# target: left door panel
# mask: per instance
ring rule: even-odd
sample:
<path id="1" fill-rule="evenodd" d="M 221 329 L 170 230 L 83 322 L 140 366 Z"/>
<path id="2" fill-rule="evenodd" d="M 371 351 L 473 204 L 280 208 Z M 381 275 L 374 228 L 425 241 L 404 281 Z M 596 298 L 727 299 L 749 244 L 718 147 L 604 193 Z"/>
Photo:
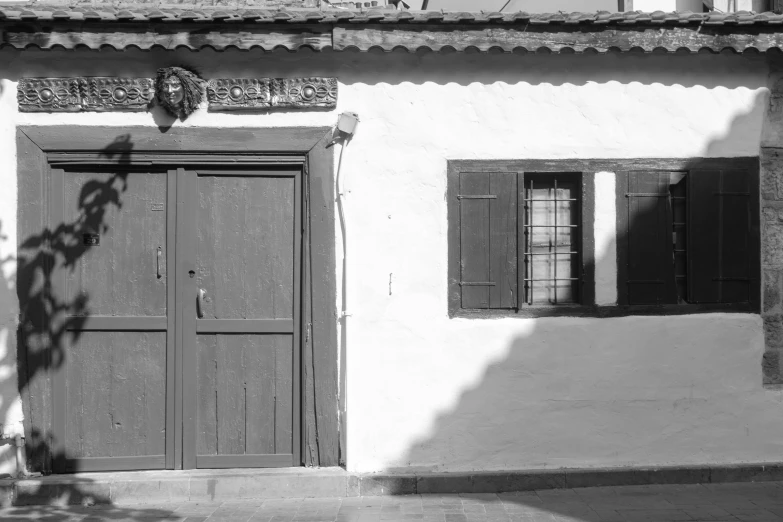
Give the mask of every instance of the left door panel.
<path id="1" fill-rule="evenodd" d="M 173 404 L 173 322 L 170 318 L 174 276 L 169 277 L 168 267 L 173 267 L 173 205 L 174 176 L 169 172 L 105 171 L 68 171 L 53 168 L 51 182 L 50 224 L 54 233 L 51 240 L 65 243 L 53 246 L 53 302 L 64 305 L 55 317 L 64 333 L 56 342 L 52 390 L 53 472 L 152 469 L 173 467 L 171 416 Z"/>

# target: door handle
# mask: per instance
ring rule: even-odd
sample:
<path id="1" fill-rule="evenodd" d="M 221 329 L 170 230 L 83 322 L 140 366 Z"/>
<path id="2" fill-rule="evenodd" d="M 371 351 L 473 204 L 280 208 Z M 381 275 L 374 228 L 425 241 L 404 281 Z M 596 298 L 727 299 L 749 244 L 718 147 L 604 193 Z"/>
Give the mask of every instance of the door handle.
<path id="1" fill-rule="evenodd" d="M 203 303 L 204 297 L 207 292 L 203 289 L 199 288 L 197 294 L 197 314 L 198 318 L 204 318 Z"/>
<path id="2" fill-rule="evenodd" d="M 159 280 L 162 276 L 161 271 L 162 247 L 160 247 L 160 245 L 157 249 L 156 260 L 156 275 Z"/>

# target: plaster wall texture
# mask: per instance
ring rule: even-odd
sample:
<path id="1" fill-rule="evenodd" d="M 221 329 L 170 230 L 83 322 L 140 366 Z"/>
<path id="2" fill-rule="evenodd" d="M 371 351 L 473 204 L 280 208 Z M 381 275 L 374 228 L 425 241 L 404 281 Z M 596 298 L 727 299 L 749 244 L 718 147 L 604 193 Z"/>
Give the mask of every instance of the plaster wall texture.
<path id="1" fill-rule="evenodd" d="M 616 181 L 616 175 L 612 172 L 600 172 L 595 174 L 595 221 L 594 228 L 595 250 L 595 285 L 596 293 L 595 297 L 597 305 L 617 305 L 617 287 L 616 282 L 617 274 L 616 223 L 616 197 L 615 193 Z"/>
<path id="2" fill-rule="evenodd" d="M 446 165 L 448 159 L 699 157 L 757 156 L 766 107 L 768 69 L 764 58 L 723 55 L 670 56 L 614 55 L 602 56 L 435 54 L 200 52 L 21 52 L 1 50 L 0 69 L 5 76 L 0 104 L 0 220 L 7 239 L 0 241 L 1 254 L 15 256 L 16 198 L 15 126 L 28 125 L 105 125 L 117 127 L 117 136 L 126 125 L 166 125 L 215 127 L 332 125 L 341 110 L 358 111 L 362 122 L 343 159 L 349 240 L 347 341 L 341 369 L 346 416 L 347 462 L 350 471 L 413 470 L 443 471 L 747 462 L 780 460 L 783 393 L 762 388 L 761 363 L 764 344 L 761 318 L 754 315 L 729 314 L 601 319 L 449 319 L 447 313 Z M 291 76 L 338 76 L 341 84 L 337 111 L 224 114 L 199 111 L 184 122 L 173 122 L 160 113 L 19 114 L 15 99 L 16 80 L 24 76 L 153 75 L 157 67 L 178 63 L 196 65 L 206 77 Z M 607 304 L 615 300 L 613 173 L 597 175 L 597 297 Z M 14 375 L 13 328 L 6 326 L 0 413 L 6 425 L 18 426 L 22 418 Z M 9 311 L 17 307 L 13 290 L 14 261 L 4 266 Z"/>

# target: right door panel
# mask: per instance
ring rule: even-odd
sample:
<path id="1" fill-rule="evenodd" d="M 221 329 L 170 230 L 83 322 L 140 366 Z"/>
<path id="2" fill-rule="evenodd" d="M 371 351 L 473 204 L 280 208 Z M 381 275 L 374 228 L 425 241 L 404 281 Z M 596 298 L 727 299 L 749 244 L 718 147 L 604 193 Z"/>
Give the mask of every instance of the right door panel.
<path id="1" fill-rule="evenodd" d="M 195 227 L 185 226 L 183 240 L 195 250 L 195 277 L 185 277 L 183 302 L 196 300 L 195 315 L 187 304 L 183 312 L 183 346 L 186 359 L 195 355 L 195 360 L 185 366 L 185 401 L 196 399 L 192 409 L 195 427 L 195 460 L 184 456 L 185 468 L 190 461 L 200 468 L 298 466 L 299 462 L 299 300 L 301 224 L 300 211 L 301 176 L 299 170 L 253 171 L 202 171 L 186 174 L 190 196 L 197 198 L 186 215 L 195 220 Z M 188 418 L 186 413 L 184 434 L 188 436 Z"/>

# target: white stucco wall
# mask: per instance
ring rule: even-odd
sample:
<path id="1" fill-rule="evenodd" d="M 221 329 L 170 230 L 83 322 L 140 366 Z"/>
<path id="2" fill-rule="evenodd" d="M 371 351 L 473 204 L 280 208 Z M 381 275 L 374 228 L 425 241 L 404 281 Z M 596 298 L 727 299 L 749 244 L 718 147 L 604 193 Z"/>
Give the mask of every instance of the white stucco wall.
<path id="1" fill-rule="evenodd" d="M 460 54 L 261 53 L 17 52 L 0 51 L 0 70 L 7 77 L 0 100 L 0 221 L 9 237 L 0 247 L 12 254 L 16 222 L 14 125 L 112 125 L 155 125 L 149 114 L 19 114 L 15 103 L 15 82 L 20 76 L 93 75 L 152 75 L 158 66 L 181 63 L 198 66 L 205 76 L 339 76 L 340 88 L 338 111 L 259 114 L 218 114 L 201 111 L 177 126 L 257 126 L 331 125 L 342 110 L 359 112 L 361 123 L 343 158 L 349 244 L 347 353 L 344 366 L 348 468 L 356 472 L 404 469 L 473 470 L 779 461 L 783 443 L 783 394 L 762 388 L 763 332 L 759 316 L 723 314 L 675 317 L 516 319 L 488 320 L 449 319 L 447 315 L 446 163 L 448 159 L 589 158 L 758 156 L 767 92 L 767 68 L 763 58 L 736 56 L 539 56 Z M 596 194 L 605 195 L 596 209 L 597 297 L 604 303 L 614 302 L 614 174 L 596 175 Z M 12 372 L 0 384 L 3 404 L 19 404 Z M 6 425 L 19 425 L 21 411 L 15 407 L 6 411 Z M 2 360 L 6 368 L 15 365 L 13 349 Z"/>

